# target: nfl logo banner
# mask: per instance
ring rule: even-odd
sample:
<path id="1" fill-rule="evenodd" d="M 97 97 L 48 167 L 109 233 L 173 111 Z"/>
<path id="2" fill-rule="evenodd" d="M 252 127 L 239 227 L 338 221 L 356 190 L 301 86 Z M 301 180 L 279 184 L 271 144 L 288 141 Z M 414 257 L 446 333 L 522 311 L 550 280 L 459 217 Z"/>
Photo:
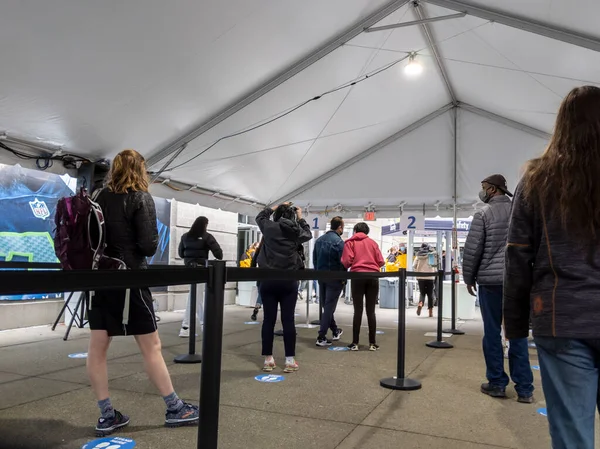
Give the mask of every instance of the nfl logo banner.
<path id="1" fill-rule="evenodd" d="M 45 220 L 46 218 L 50 217 L 50 212 L 45 202 L 38 200 L 36 197 L 33 202 L 29 202 L 29 204 L 35 217 Z"/>

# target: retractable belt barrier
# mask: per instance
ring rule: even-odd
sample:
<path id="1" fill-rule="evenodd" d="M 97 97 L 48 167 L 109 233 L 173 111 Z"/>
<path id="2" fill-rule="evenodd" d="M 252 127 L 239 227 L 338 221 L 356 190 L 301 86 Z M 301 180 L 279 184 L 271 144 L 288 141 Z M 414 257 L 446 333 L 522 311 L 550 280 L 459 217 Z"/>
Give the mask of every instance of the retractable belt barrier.
<path id="1" fill-rule="evenodd" d="M 327 281 L 334 280 L 378 279 L 382 278 L 399 277 L 398 332 L 397 376 L 379 381 L 382 387 L 398 390 L 413 390 L 421 388 L 420 382 L 405 377 L 405 350 L 406 280 L 408 276 L 435 277 L 439 279 L 440 288 L 438 306 L 442 308 L 442 291 L 444 272 L 430 273 L 408 272 L 404 269 L 391 273 L 369 273 L 304 270 L 276 270 L 256 268 L 242 268 L 226 267 L 225 261 L 209 261 L 207 267 L 197 268 L 170 266 L 152 266 L 144 270 L 88 270 L 56 271 L 59 264 L 0 262 L 0 295 L 11 295 L 31 293 L 47 293 L 106 290 L 159 286 L 207 284 L 207 295 L 205 305 L 205 318 L 202 343 L 202 361 L 200 391 L 200 415 L 197 445 L 198 449 L 216 449 L 218 445 L 218 433 L 225 283 L 230 282 L 280 280 L 298 281 L 305 280 Z M 191 291 L 193 308 L 190 320 L 195 323 L 195 291 Z M 441 311 L 438 318 L 438 340 L 441 340 Z M 195 339 L 195 324 L 190 328 L 190 340 Z M 195 347 L 190 346 L 190 354 L 195 354 Z"/>

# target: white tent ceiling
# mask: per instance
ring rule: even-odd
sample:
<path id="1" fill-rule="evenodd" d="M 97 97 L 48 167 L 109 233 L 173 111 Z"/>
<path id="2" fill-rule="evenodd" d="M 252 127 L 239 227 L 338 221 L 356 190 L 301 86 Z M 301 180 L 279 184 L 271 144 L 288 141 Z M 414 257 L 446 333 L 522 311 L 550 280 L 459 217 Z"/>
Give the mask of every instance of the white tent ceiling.
<path id="1" fill-rule="evenodd" d="M 208 2 L 141 0 L 92 2 L 5 0 L 0 17 L 0 52 L 3 64 L 0 79 L 0 131 L 21 139 L 63 147 L 67 151 L 92 158 L 109 157 L 130 146 L 145 154 L 154 172 L 171 162 L 159 178 L 178 189 L 197 185 L 197 202 L 246 212 L 254 210 L 247 204 L 289 199 L 318 209 L 335 204 L 358 210 L 371 203 L 393 215 L 402 201 L 415 209 L 440 203 L 442 210 L 456 201 L 463 210 L 476 202 L 479 181 L 490 173 L 502 172 L 514 187 L 524 162 L 543 150 L 562 97 L 574 86 L 600 83 L 600 39 L 594 19 L 600 14 L 600 3 L 593 0 L 562 2 L 547 0 L 422 0 L 417 4 L 400 0 L 235 0 Z M 465 17 L 369 33 L 363 29 L 448 15 L 466 11 Z M 403 72 L 408 52 L 416 52 L 425 70 L 419 77 L 407 78 Z M 285 113 L 291 113 L 262 127 L 225 140 L 218 140 Z M 341 88 L 291 112 L 291 108 L 334 89 Z M 159 194 L 185 195 L 163 187 L 155 187 Z"/>

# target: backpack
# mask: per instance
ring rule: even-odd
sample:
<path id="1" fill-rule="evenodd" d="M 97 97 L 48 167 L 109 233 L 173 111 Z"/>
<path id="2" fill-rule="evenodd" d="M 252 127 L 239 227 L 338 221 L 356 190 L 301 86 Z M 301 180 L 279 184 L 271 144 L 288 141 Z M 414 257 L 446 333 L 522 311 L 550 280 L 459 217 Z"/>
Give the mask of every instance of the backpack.
<path id="1" fill-rule="evenodd" d="M 63 270 L 127 269 L 126 263 L 119 259 L 110 257 L 104 254 L 106 246 L 106 228 L 103 213 L 99 204 L 94 201 L 103 189 L 98 189 L 91 198 L 85 188 L 81 188 L 75 196 L 61 198 L 57 204 L 55 219 L 56 226 L 54 240 L 55 253 L 60 262 Z M 130 290 L 126 291 L 123 325 L 128 323 Z M 90 291 L 90 308 L 94 292 Z"/>

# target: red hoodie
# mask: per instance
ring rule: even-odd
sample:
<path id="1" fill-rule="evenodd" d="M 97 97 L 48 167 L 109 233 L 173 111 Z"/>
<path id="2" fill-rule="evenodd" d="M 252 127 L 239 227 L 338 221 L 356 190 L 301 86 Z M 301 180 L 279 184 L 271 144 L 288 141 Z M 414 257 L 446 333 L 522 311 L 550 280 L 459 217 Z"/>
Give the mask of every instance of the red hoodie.
<path id="1" fill-rule="evenodd" d="M 385 265 L 384 259 L 376 242 L 363 233 L 357 233 L 345 242 L 341 263 L 352 272 L 379 272 L 381 267 Z"/>

